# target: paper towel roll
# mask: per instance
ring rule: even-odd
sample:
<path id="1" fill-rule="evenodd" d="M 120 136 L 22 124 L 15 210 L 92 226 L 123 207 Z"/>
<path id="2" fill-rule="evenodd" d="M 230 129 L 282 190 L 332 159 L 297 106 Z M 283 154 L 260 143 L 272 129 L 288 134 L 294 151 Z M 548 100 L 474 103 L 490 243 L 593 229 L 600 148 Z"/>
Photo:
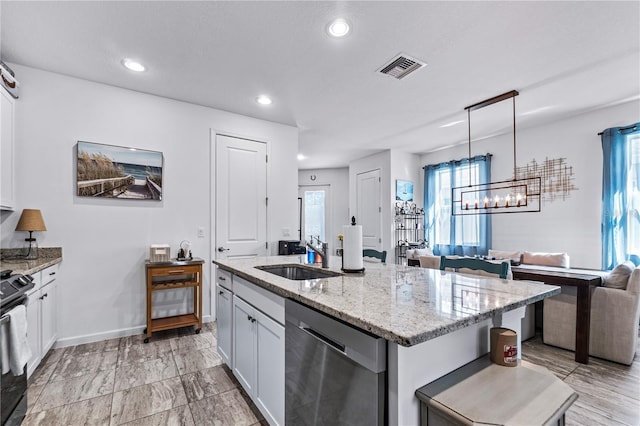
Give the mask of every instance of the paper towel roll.
<path id="1" fill-rule="evenodd" d="M 345 225 L 343 228 L 343 264 L 342 268 L 344 271 L 355 272 L 364 270 L 363 263 L 363 258 L 362 251 L 363 253 L 362 226 L 360 225 Z"/>

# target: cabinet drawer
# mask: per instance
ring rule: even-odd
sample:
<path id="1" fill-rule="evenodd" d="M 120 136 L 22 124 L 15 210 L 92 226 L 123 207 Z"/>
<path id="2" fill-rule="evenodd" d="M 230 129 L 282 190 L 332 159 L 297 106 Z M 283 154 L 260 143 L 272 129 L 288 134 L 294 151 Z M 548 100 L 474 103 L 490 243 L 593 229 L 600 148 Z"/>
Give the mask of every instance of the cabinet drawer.
<path id="1" fill-rule="evenodd" d="M 237 276 L 234 276 L 233 285 L 235 294 L 281 324 L 285 324 L 284 298 Z"/>
<path id="2" fill-rule="evenodd" d="M 200 265 L 188 265 L 184 266 L 178 266 L 156 267 L 150 267 L 149 269 L 152 277 L 161 276 L 167 277 L 168 276 L 179 276 L 183 275 L 196 274 L 200 272 Z"/>
<path id="3" fill-rule="evenodd" d="M 55 264 L 42 270 L 41 273 L 41 278 L 42 286 L 44 286 L 56 279 L 59 269 L 59 264 Z"/>
<path id="4" fill-rule="evenodd" d="M 222 287 L 230 291 L 233 291 L 232 275 L 229 271 L 223 270 L 218 267 L 216 269 L 216 283 Z"/>

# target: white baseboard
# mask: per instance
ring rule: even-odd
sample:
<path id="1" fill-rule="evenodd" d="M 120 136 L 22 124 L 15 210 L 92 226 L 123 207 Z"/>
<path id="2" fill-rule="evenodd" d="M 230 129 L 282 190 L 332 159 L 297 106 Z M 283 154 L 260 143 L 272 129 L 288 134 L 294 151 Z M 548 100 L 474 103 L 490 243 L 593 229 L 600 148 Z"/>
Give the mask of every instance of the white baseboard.
<path id="1" fill-rule="evenodd" d="M 61 338 L 57 340 L 53 347 L 56 348 L 60 348 L 95 342 L 104 340 L 108 340 L 116 338 L 125 337 L 138 334 L 142 334 L 144 329 L 146 328 L 146 325 L 140 325 L 138 326 L 108 331 L 77 336 Z M 211 315 L 203 316 L 203 323 L 207 323 L 215 320 Z"/>

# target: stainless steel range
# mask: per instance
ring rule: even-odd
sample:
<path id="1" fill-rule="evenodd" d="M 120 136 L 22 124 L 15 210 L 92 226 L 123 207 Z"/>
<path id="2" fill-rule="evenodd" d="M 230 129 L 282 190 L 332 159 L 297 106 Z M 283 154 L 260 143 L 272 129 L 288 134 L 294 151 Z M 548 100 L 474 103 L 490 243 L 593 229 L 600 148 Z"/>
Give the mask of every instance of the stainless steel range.
<path id="1" fill-rule="evenodd" d="M 16 426 L 21 424 L 27 409 L 27 388 L 26 367 L 20 376 L 14 376 L 11 371 L 1 375 L 0 380 L 0 425 L 5 426 Z M 10 318 L 7 314 L 16 307 L 22 304 L 26 304 L 27 298 L 26 293 L 34 287 L 33 278 L 29 275 L 10 275 L 11 271 L 3 271 L 0 283 L 0 327 L 9 327 Z M 0 348 L 0 350 L 9 350 L 9 348 Z"/>

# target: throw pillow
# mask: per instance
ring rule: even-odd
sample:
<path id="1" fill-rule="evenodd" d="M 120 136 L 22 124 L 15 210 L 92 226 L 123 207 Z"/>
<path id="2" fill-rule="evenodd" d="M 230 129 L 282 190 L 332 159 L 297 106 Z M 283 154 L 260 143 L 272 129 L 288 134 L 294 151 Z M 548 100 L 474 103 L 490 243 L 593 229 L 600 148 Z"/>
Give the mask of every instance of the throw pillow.
<path id="1" fill-rule="evenodd" d="M 525 251 L 522 256 L 522 263 L 527 264 L 547 266 L 569 268 L 569 257 L 567 253 L 553 253 L 535 252 L 531 252 Z"/>
<path id="2" fill-rule="evenodd" d="M 626 290 L 627 284 L 630 276 L 635 266 L 631 261 L 627 261 L 623 263 L 616 266 L 609 275 L 605 278 L 604 283 L 604 287 L 618 289 L 622 290 Z"/>
<path id="3" fill-rule="evenodd" d="M 497 250 L 489 249 L 488 252 L 488 257 L 490 258 L 501 259 L 512 259 L 518 261 L 520 261 L 521 257 L 521 252 L 519 251 L 513 251 L 515 252 Z"/>

